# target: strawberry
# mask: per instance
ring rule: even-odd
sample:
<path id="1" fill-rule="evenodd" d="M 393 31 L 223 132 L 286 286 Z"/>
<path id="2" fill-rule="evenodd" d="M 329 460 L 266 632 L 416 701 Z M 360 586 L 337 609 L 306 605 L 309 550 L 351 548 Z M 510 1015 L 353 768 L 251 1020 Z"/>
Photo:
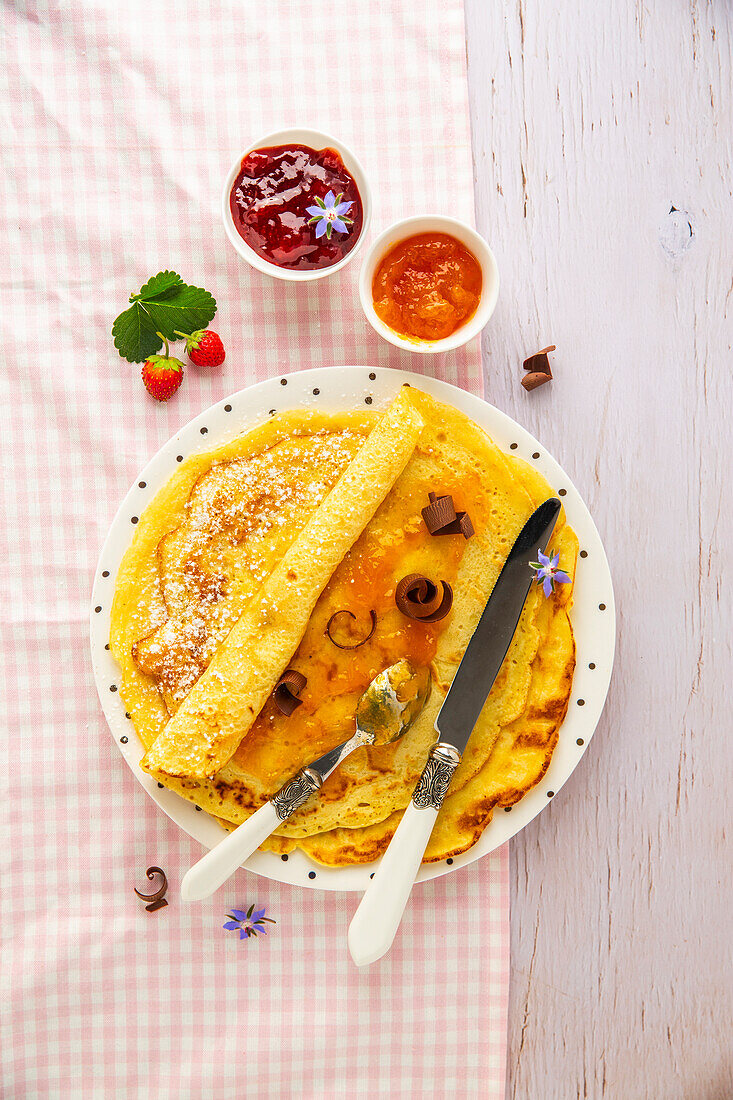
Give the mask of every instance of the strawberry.
<path id="1" fill-rule="evenodd" d="M 202 367 L 216 367 L 222 364 L 225 358 L 225 349 L 219 336 L 212 330 L 207 329 L 194 332 L 189 335 L 177 332 L 177 335 L 185 336 L 186 342 L 186 350 L 192 362 L 196 365 Z"/>
<path id="2" fill-rule="evenodd" d="M 164 341 L 166 355 L 153 354 L 144 362 L 141 373 L 144 385 L 150 395 L 158 401 L 167 401 L 179 388 L 183 379 L 183 362 L 169 355 L 168 341 Z"/>

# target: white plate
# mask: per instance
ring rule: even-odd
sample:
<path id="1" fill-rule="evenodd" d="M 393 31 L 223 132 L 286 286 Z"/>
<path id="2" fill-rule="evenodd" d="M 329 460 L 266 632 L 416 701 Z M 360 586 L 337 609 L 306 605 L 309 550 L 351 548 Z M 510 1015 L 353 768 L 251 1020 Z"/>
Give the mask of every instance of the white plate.
<path id="1" fill-rule="evenodd" d="M 536 439 L 507 416 L 479 398 L 442 381 L 399 370 L 351 366 L 323 368 L 277 377 L 247 388 L 209 408 L 179 431 L 153 458 L 134 481 L 113 522 L 99 560 L 92 593 L 91 644 L 94 673 L 102 706 L 115 742 L 140 784 L 174 822 L 209 849 L 222 838 L 221 827 L 208 815 L 174 793 L 163 788 L 138 766 L 143 750 L 117 691 L 118 667 L 106 648 L 109 635 L 110 609 L 118 567 L 135 531 L 134 524 L 146 505 L 177 468 L 181 456 L 210 449 L 261 422 L 276 411 L 305 406 L 337 411 L 367 405 L 376 410 L 388 403 L 406 381 L 462 411 L 480 425 L 503 450 L 533 463 L 563 499 L 568 519 L 578 536 L 582 555 L 577 563 L 572 621 L 577 647 L 577 662 L 568 712 L 548 771 L 539 784 L 508 812 L 499 809 L 477 843 L 463 855 L 421 868 L 417 881 L 432 879 L 471 862 L 496 849 L 530 822 L 567 781 L 588 746 L 603 708 L 612 670 L 615 645 L 615 610 L 611 576 L 602 543 L 587 508 L 567 475 Z M 350 891 L 365 889 L 374 865 L 329 869 L 314 863 L 298 850 L 288 857 L 260 851 L 244 864 L 249 870 L 275 880 L 313 888 Z"/>

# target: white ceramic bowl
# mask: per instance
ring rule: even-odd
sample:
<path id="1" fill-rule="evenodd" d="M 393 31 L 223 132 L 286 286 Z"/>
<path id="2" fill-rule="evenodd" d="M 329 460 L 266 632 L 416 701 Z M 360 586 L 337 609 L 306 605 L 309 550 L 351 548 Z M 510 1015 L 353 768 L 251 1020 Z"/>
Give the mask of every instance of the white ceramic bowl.
<path id="1" fill-rule="evenodd" d="M 328 134 L 317 130 L 296 127 L 277 131 L 263 136 L 250 145 L 239 154 L 225 180 L 222 196 L 222 216 L 226 233 L 232 245 L 241 257 L 257 270 L 278 279 L 296 282 L 306 282 L 330 276 L 341 269 L 352 260 L 361 246 L 367 233 L 371 217 L 371 192 L 363 167 L 352 151 L 342 143 Z M 231 190 L 240 171 L 242 160 L 251 152 L 257 149 L 289 144 L 305 145 L 315 149 L 334 148 L 340 155 L 346 168 L 355 180 L 361 198 L 363 213 L 363 222 L 360 234 L 353 248 L 338 262 L 329 267 L 304 271 L 282 268 L 262 258 L 243 239 L 237 231 L 231 214 L 230 203 Z"/>
<path id="2" fill-rule="evenodd" d="M 499 276 L 495 257 L 485 240 L 469 225 L 451 217 L 436 215 L 426 215 L 407 218 L 392 225 L 379 236 L 369 248 L 362 264 L 359 286 L 361 304 L 368 321 L 379 335 L 394 345 L 416 353 L 427 354 L 443 353 L 464 345 L 484 328 L 495 309 L 499 288 Z M 433 341 L 412 340 L 399 335 L 380 319 L 373 306 L 372 285 L 375 272 L 387 252 L 396 244 L 414 235 L 435 232 L 444 233 L 455 237 L 471 251 L 481 266 L 483 279 L 482 292 L 476 312 L 471 319 L 446 338 Z"/>

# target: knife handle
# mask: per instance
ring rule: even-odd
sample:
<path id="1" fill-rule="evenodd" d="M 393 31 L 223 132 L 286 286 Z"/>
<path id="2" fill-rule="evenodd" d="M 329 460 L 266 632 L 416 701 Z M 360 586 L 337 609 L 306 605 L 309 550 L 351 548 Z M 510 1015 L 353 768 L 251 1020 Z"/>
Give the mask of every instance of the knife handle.
<path id="1" fill-rule="evenodd" d="M 285 820 L 295 812 L 321 786 L 321 776 L 308 768 L 304 768 L 275 795 L 272 800 L 266 803 L 237 828 L 226 836 L 187 872 L 181 883 L 181 895 L 184 901 L 198 901 L 210 896 L 253 854 L 264 840 Z"/>
<path id="2" fill-rule="evenodd" d="M 433 748 L 407 808 L 388 848 L 378 866 L 349 927 L 348 942 L 350 953 L 357 966 L 364 966 L 376 961 L 388 951 L 394 939 L 439 811 L 461 756 L 452 745 L 438 742 Z"/>

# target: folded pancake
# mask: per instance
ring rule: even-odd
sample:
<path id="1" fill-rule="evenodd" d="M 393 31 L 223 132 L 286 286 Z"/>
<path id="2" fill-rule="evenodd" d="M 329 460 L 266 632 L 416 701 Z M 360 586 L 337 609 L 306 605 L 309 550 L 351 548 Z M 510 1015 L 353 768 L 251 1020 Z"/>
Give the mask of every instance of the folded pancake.
<path id="1" fill-rule="evenodd" d="M 246 606 L 208 665 L 142 761 L 144 768 L 179 777 L 202 779 L 215 775 L 232 756 L 273 690 L 304 633 L 317 599 L 343 557 L 354 543 L 406 465 L 420 433 L 423 422 L 403 391 L 394 401 L 305 526 Z"/>
<path id="2" fill-rule="evenodd" d="M 262 683 L 249 726 L 225 764 L 212 771 L 174 775 L 149 754 L 148 763 L 161 782 L 215 815 L 228 829 L 242 822 L 302 766 L 352 733 L 358 698 L 377 671 L 403 657 L 430 667 L 434 686 L 427 706 L 400 743 L 356 751 L 299 811 L 263 846 L 284 853 L 298 846 L 319 862 L 335 865 L 372 860 L 384 850 L 408 801 L 434 739 L 434 719 L 508 552 L 530 513 L 554 491 L 530 465 L 502 451 L 467 417 L 411 387 L 401 398 L 423 425 L 409 459 L 352 545 L 343 553 L 311 605 L 305 622 L 290 634 L 290 653 L 270 663 L 273 674 L 287 665 L 307 677 L 301 704 L 289 718 L 279 712 Z M 206 682 L 227 650 L 236 655 L 227 671 L 227 683 L 236 676 L 242 651 L 229 646 L 231 622 L 241 620 L 273 575 L 317 512 L 347 450 L 353 454 L 377 421 L 375 414 L 322 416 L 286 414 L 236 442 L 225 456 L 215 451 L 194 474 L 181 470 L 182 484 L 140 517 L 144 546 L 121 571 L 113 615 L 112 649 L 123 669 L 121 691 L 145 747 L 197 711 L 196 685 Z M 572 599 L 571 585 L 560 586 L 549 600 L 534 584 L 500 674 L 482 712 L 431 839 L 426 859 L 441 859 L 470 847 L 488 824 L 494 807 L 514 802 L 545 772 L 567 704 L 574 665 L 574 648 L 568 612 Z M 395 604 L 395 587 L 410 572 L 450 584 L 455 595 L 450 615 L 435 624 L 407 619 Z M 452 495 L 456 508 L 468 511 L 476 533 L 468 541 L 459 533 L 431 537 L 421 516 L 430 492 Z M 249 495 L 235 492 L 230 483 L 264 485 L 263 456 L 268 456 L 287 485 L 281 494 L 266 493 L 261 517 Z M 574 573 L 577 542 L 562 513 L 552 540 L 566 572 Z M 309 518 L 278 523 L 291 496 L 311 501 Z M 200 642 L 190 646 L 190 624 L 195 622 Z M 287 618 L 298 610 L 287 603 Z"/>
<path id="3" fill-rule="evenodd" d="M 142 743 L 149 748 L 207 665 L 247 603 L 287 550 L 364 442 L 375 421 L 374 414 L 348 413 L 335 418 L 313 412 L 288 412 L 215 449 L 186 459 L 145 509 L 118 572 L 111 618 L 110 648 L 121 668 L 121 693 Z"/>

